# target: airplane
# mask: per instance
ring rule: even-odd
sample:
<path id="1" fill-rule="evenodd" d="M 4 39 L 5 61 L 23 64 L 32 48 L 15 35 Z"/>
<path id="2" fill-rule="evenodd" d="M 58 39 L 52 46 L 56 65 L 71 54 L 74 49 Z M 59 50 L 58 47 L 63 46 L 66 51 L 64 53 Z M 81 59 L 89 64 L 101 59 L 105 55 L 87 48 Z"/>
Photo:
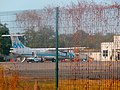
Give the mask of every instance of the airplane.
<path id="1" fill-rule="evenodd" d="M 52 60 L 50 61 L 54 62 L 56 58 L 56 48 L 33 48 L 27 47 L 20 41 L 18 37 L 21 37 L 25 35 L 23 34 L 16 34 L 12 33 L 11 35 L 2 35 L 2 37 L 10 37 L 11 39 L 12 44 L 12 48 L 10 48 L 10 53 L 16 54 L 17 55 L 21 55 L 25 57 L 32 57 L 32 56 L 36 58 L 37 57 L 42 57 L 47 60 Z M 74 53 L 72 52 L 65 51 L 71 48 L 58 48 L 58 56 L 59 60 L 62 59 L 70 59 L 74 58 Z M 26 59 L 22 60 L 23 61 Z"/>

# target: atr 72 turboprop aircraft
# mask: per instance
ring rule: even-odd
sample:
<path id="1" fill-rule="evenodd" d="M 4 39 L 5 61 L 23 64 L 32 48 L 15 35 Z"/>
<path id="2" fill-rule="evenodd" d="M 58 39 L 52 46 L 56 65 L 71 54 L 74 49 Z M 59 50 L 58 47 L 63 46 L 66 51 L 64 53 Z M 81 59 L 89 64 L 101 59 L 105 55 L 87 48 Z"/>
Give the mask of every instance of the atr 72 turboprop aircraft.
<path id="1" fill-rule="evenodd" d="M 24 36 L 24 34 L 10 34 L 12 35 L 2 35 L 2 37 L 8 37 L 9 36 L 11 39 L 12 43 L 12 47 L 10 51 L 12 53 L 20 55 L 27 57 L 33 56 L 33 54 L 36 56 L 40 57 L 44 57 L 46 59 L 54 59 L 55 61 L 56 55 L 56 48 L 33 48 L 27 47 L 24 45 L 23 44 L 19 39 L 18 37 L 20 36 Z M 58 58 L 61 59 L 65 59 L 69 58 L 70 59 L 74 58 L 74 53 L 72 52 L 64 52 L 58 51 Z M 65 51 L 66 50 L 70 48 L 59 48 L 59 50 Z"/>

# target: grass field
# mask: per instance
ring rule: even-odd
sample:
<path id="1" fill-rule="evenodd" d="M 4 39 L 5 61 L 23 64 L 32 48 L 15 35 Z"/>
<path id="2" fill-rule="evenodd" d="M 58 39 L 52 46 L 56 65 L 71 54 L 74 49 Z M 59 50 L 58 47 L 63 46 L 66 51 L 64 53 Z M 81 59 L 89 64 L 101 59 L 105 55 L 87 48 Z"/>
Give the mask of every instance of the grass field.
<path id="1" fill-rule="evenodd" d="M 35 78 L 25 77 L 21 77 L 17 71 L 9 71 L 9 68 L 7 71 L 3 68 L 5 67 L 0 67 L 0 90 L 55 90 L 55 81 L 54 79 L 40 78 Z M 120 80 L 104 79 L 96 80 L 80 79 L 73 79 L 75 80 L 69 79 L 60 79 L 59 77 L 59 90 L 120 90 Z M 37 87 L 38 87 L 38 89 L 34 89 Z"/>
<path id="2" fill-rule="evenodd" d="M 55 81 L 53 80 L 42 80 L 44 79 L 40 80 L 27 78 L 26 79 L 20 78 L 17 76 L 13 76 L 8 78 L 6 77 L 1 77 L 0 80 L 0 90 L 36 90 L 33 88 L 38 87 L 40 88 L 37 90 L 55 90 Z M 59 80 L 59 90 L 120 90 L 120 81 L 118 80 Z M 37 85 L 36 83 L 37 80 Z"/>

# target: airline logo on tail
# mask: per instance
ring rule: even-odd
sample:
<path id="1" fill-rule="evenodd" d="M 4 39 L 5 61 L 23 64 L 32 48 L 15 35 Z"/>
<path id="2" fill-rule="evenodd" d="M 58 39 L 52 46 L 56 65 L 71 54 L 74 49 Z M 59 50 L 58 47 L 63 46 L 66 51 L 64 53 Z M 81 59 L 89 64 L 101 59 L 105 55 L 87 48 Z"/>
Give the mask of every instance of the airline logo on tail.
<path id="1" fill-rule="evenodd" d="M 13 44 L 13 48 L 24 48 L 24 45 L 22 43 L 18 42 L 19 43 L 14 42 Z"/>

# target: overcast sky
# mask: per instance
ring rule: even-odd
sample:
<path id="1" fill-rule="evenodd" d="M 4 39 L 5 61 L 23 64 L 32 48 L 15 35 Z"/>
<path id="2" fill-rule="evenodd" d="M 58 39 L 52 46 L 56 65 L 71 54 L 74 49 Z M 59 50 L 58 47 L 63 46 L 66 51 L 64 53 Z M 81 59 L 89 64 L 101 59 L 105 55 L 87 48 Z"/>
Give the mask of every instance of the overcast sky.
<path id="1" fill-rule="evenodd" d="M 76 2 L 80 0 L 0 0 L 0 12 L 9 11 L 23 10 L 34 9 L 41 9 L 47 6 L 54 6 L 52 7 L 61 6 L 65 6 L 70 4 L 71 2 L 76 3 L 78 3 Z M 91 0 L 98 3 L 105 2 L 109 4 L 114 1 L 112 0 Z M 116 1 L 120 2 L 120 0 L 113 0 Z M 85 0 L 88 1 L 92 1 L 90 0 Z"/>

